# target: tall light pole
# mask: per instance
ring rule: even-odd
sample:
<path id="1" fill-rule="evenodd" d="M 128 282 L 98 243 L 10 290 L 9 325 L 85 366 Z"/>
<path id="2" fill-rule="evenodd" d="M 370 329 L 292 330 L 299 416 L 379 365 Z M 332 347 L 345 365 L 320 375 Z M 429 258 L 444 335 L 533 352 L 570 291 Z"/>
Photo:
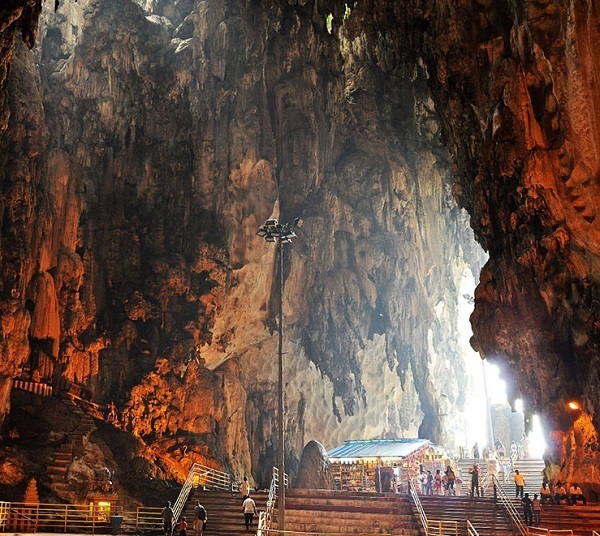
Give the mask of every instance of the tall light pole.
<path id="1" fill-rule="evenodd" d="M 279 323 L 278 366 L 278 470 L 279 474 L 278 478 L 279 488 L 278 531 L 285 531 L 285 473 L 284 450 L 284 395 L 283 372 L 283 306 L 284 284 L 283 272 L 284 266 L 284 244 L 291 243 L 292 239 L 297 236 L 289 223 L 279 223 L 277 219 L 268 219 L 263 226 L 259 228 L 256 234 L 269 242 L 276 242 L 280 262 L 279 271 L 279 307 L 278 311 Z"/>

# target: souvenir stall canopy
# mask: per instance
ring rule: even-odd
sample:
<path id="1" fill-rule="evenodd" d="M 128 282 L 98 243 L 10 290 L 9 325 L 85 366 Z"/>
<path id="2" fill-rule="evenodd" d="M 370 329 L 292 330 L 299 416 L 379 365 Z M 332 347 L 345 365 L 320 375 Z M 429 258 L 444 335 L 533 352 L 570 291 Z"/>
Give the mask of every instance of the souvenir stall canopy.
<path id="1" fill-rule="evenodd" d="M 430 469 L 434 475 L 437 468 L 443 472 L 449 463 L 447 450 L 424 439 L 411 439 L 404 438 L 400 439 L 350 440 L 328 452 L 336 489 L 352 491 L 382 491 L 407 492 L 409 480 Z"/>

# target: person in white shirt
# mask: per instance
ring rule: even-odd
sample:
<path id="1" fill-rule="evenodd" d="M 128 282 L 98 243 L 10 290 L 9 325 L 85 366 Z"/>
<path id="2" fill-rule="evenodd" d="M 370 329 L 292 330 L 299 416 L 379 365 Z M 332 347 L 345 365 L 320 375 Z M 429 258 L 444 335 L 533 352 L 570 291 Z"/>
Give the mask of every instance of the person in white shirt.
<path id="1" fill-rule="evenodd" d="M 578 500 L 582 501 L 584 506 L 587 505 L 587 501 L 580 487 L 575 483 L 571 485 L 569 492 L 569 501 L 571 505 L 576 505 Z"/>
<path id="2" fill-rule="evenodd" d="M 542 505 L 546 503 L 547 502 L 551 504 L 553 503 L 552 491 L 549 487 L 547 482 L 546 483 L 545 481 L 540 489 L 540 497 L 541 503 Z"/>
<path id="3" fill-rule="evenodd" d="M 566 500 L 568 504 L 568 498 L 566 492 L 565 486 L 559 481 L 558 480 L 554 489 L 554 503 L 558 505 L 561 504 L 561 500 Z"/>
<path id="4" fill-rule="evenodd" d="M 257 512 L 256 511 L 256 505 L 253 499 L 248 495 L 247 496 L 243 503 L 242 507 L 245 519 L 246 530 L 249 531 L 253 524 L 253 520 L 254 516 Z"/>

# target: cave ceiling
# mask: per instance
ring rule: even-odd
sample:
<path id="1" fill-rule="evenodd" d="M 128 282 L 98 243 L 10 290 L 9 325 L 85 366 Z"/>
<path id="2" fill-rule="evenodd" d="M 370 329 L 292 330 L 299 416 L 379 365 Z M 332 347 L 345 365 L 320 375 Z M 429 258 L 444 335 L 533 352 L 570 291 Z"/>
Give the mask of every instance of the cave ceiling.
<path id="1" fill-rule="evenodd" d="M 473 380 L 466 369 L 458 319 L 463 277 L 475 277 L 472 345 L 483 358 L 499 364 L 509 382 L 511 399 L 523 398 L 528 412 L 542 413 L 548 425 L 548 466 L 590 484 L 596 483 L 598 374 L 598 113 L 598 11 L 594 3 L 539 0 L 517 5 L 503 0 L 413 1 L 88 0 L 53 2 L 14 0 L 0 8 L 0 174 L 1 178 L 0 299 L 0 407 L 10 421 L 12 380 L 25 376 L 60 390 L 74 386 L 100 406 L 115 401 L 121 429 L 170 460 L 166 470 L 181 477 L 192 459 L 265 479 L 274 460 L 279 289 L 277 248 L 255 235 L 266 218 L 303 222 L 292 244 L 284 245 L 284 353 L 286 405 L 286 449 L 293 470 L 307 441 L 316 440 L 331 448 L 345 439 L 418 436 L 451 444 Z M 564 403 L 574 397 L 581 403 L 580 415 L 567 414 Z"/>

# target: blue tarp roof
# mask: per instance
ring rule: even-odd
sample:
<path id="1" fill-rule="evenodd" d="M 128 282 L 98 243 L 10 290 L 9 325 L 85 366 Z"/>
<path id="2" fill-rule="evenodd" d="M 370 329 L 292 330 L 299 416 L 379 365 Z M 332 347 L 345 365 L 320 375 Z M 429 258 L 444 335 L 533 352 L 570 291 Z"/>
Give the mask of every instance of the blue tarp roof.
<path id="1" fill-rule="evenodd" d="M 434 446 L 429 440 L 421 439 L 406 439 L 361 440 L 348 440 L 344 444 L 333 449 L 327 453 L 330 459 L 382 457 L 400 458 L 404 458 L 426 447 Z"/>

